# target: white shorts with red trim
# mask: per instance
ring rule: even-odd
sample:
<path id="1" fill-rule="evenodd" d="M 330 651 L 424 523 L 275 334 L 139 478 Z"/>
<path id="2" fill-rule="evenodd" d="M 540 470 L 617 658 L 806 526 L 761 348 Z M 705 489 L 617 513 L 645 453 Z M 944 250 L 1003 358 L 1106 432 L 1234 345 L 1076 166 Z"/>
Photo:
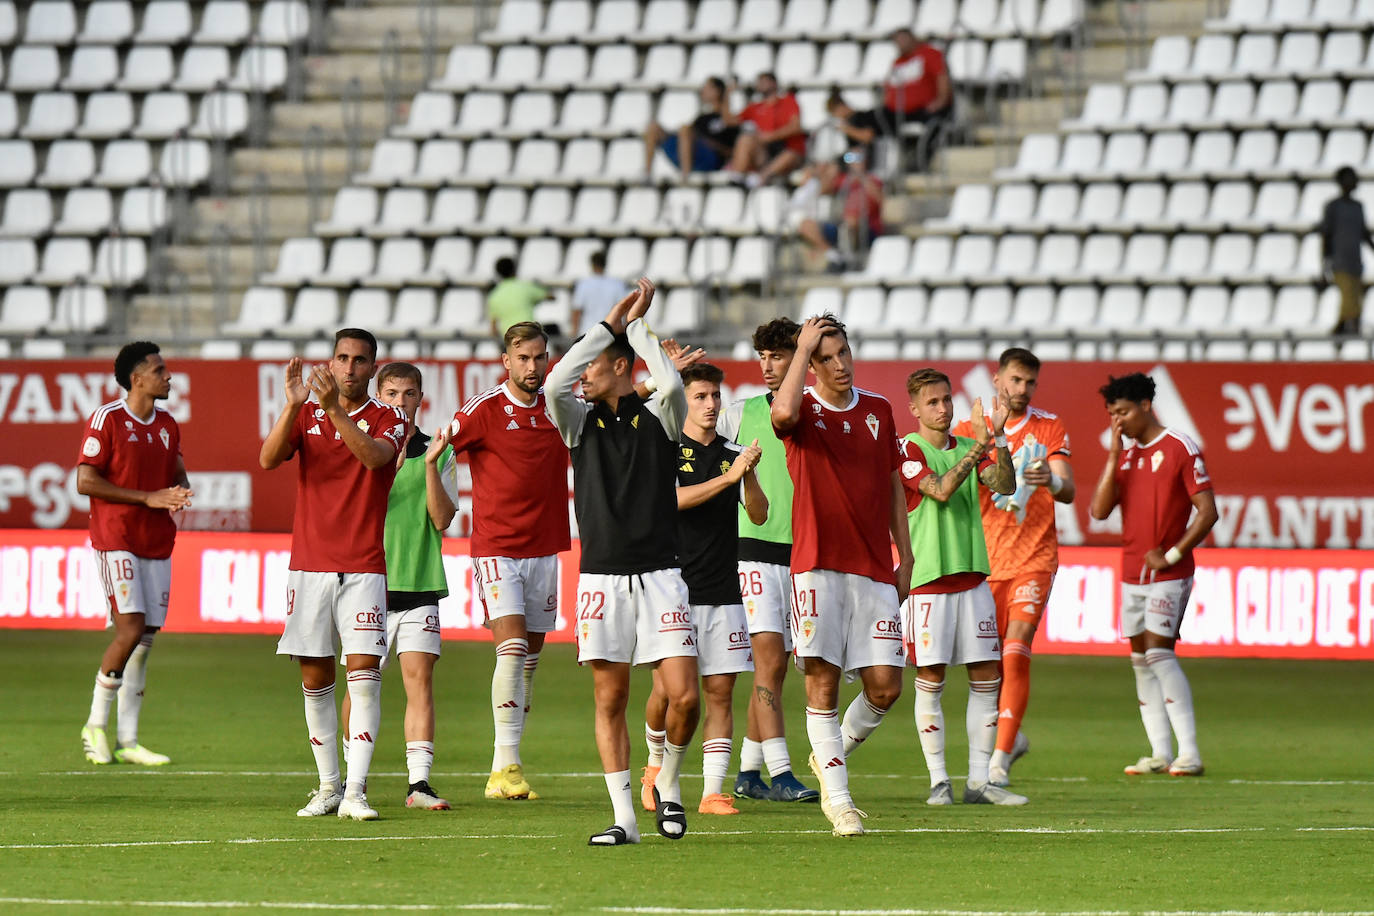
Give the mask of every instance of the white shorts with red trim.
<path id="1" fill-rule="evenodd" d="M 387 646 L 398 655 L 408 652 L 418 652 L 440 657 L 442 645 L 438 604 L 387 612 Z M 386 668 L 389 657 L 384 654 L 379 667 Z"/>
<path id="2" fill-rule="evenodd" d="M 942 594 L 910 594 L 903 607 L 903 620 L 908 662 L 919 667 L 946 665 L 963 665 L 1000 661 L 1000 644 L 997 628 L 996 607 L 988 582 L 982 582 L 973 588 L 962 591 Z"/>
<path id="3" fill-rule="evenodd" d="M 749 672 L 754 670 L 750 636 L 744 604 L 728 605 L 692 605 L 691 609 L 697 641 L 699 675 L 703 676 Z"/>
<path id="4" fill-rule="evenodd" d="M 576 630 L 579 663 L 596 660 L 638 665 L 649 664 L 671 657 L 694 657 L 698 655 L 692 610 L 688 602 L 688 591 L 679 569 L 673 568 L 632 575 L 581 574 L 579 578 Z"/>
<path id="5" fill-rule="evenodd" d="M 380 573 L 343 573 L 288 570 L 288 606 L 285 627 L 277 648 L 277 654 L 317 658 L 336 656 L 336 636 L 343 655 L 368 655 L 385 657 L 388 651 L 386 579 Z"/>
<path id="6" fill-rule="evenodd" d="M 1121 634 L 1125 639 L 1147 631 L 1169 639 L 1176 639 L 1187 607 L 1194 580 L 1190 577 L 1143 584 L 1122 584 L 1121 619 Z"/>
<path id="7" fill-rule="evenodd" d="M 559 578 L 558 555 L 531 558 L 473 557 L 474 580 L 485 614 L 484 625 L 489 627 L 492 620 L 502 617 L 516 615 L 524 615 L 527 632 L 548 633 L 556 629 Z"/>
<path id="8" fill-rule="evenodd" d="M 128 551 L 94 551 L 95 568 L 104 594 L 108 600 L 107 626 L 113 626 L 115 614 L 144 614 L 146 627 L 160 628 L 165 625 L 170 596 L 171 558 L 156 559 L 140 557 Z"/>
<path id="9" fill-rule="evenodd" d="M 837 666 L 847 673 L 878 665 L 900 667 L 904 664 L 900 611 L 894 586 L 854 574 L 828 570 L 811 570 L 792 575 L 793 592 L 791 624 L 795 653 L 798 658 L 816 657 Z"/>
<path id="10" fill-rule="evenodd" d="M 790 652 L 792 648 L 792 636 L 790 622 L 790 613 L 792 590 L 790 570 L 786 565 L 754 561 L 740 561 L 738 565 L 743 605 L 747 615 L 749 634 L 765 632 L 778 633 L 783 637 L 785 651 Z"/>

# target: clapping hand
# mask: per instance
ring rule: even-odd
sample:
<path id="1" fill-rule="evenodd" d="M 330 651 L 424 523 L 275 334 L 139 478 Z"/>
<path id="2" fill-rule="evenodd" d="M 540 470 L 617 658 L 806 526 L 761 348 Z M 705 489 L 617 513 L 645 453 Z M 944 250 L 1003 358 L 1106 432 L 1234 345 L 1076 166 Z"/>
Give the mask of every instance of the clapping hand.
<path id="1" fill-rule="evenodd" d="M 312 370 L 310 374 L 309 388 L 316 396 L 318 402 L 323 410 L 328 411 L 338 405 L 339 388 L 337 381 L 327 367 L 317 365 Z"/>

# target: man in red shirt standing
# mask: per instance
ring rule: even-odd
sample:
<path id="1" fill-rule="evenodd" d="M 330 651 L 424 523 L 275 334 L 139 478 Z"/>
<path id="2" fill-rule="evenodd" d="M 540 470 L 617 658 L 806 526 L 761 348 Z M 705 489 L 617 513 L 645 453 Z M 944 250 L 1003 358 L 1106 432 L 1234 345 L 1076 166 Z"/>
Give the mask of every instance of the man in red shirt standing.
<path id="1" fill-rule="evenodd" d="M 307 725 L 321 783 L 297 816 L 310 817 L 337 813 L 342 819 L 373 820 L 379 815 L 367 802 L 365 788 L 380 722 L 380 661 L 387 653 L 387 599 L 384 530 L 390 489 L 397 470 L 396 454 L 406 441 L 409 421 L 405 412 L 368 396 L 368 385 L 376 370 L 376 339 L 366 329 L 346 328 L 336 332 L 334 354 L 328 366 L 314 366 L 306 382 L 301 358 L 292 358 L 287 367 L 284 386 L 286 403 L 260 450 L 260 465 L 268 471 L 299 455 L 285 628 L 276 653 L 297 657 L 301 668 Z M 336 633 L 346 659 L 348 688 L 352 704 L 347 755 L 347 783 L 341 793 L 337 747 L 338 712 L 334 701 Z"/>
<path id="2" fill-rule="evenodd" d="M 449 439 L 456 453 L 466 453 L 472 470 L 474 523 L 471 547 L 474 580 L 497 651 L 491 694 L 495 736 L 493 761 L 484 796 L 493 799 L 537 799 L 524 776 L 519 746 L 530 707 L 532 682 L 546 635 L 557 627 L 559 574 L 558 554 L 570 547 L 567 483 L 568 453 L 559 431 L 548 418 L 543 382 L 549 366 L 548 336 L 538 323 L 521 321 L 505 331 L 503 362 L 509 374 L 505 382 L 471 399 L 452 419 Z"/>
<path id="3" fill-rule="evenodd" d="M 807 729 L 813 751 L 810 764 L 821 785 L 821 806 L 837 836 L 863 835 L 862 816 L 850 797 L 846 758 L 872 733 L 900 694 L 904 657 L 898 596 L 908 593 L 913 565 L 903 485 L 898 470 L 901 460 L 891 407 L 883 397 L 854 387 L 852 355 L 843 324 L 828 315 L 808 319 L 799 330 L 796 353 L 769 409 L 775 433 L 784 441 L 789 474 L 794 482 L 792 572 L 793 598 L 791 624 L 795 655 L 803 661 L 807 701 Z M 841 673 L 858 674 L 864 688 L 839 720 L 838 690 Z M 893 574 L 891 544 L 897 544 L 900 565 Z M 815 373 L 815 387 L 803 388 L 807 370 Z"/>
<path id="4" fill-rule="evenodd" d="M 1127 774 L 1138 775 L 1167 772 L 1175 776 L 1201 776 L 1204 770 L 1198 746 L 1190 685 L 1173 650 L 1192 587 L 1195 566 L 1192 551 L 1207 535 L 1219 517 L 1200 447 L 1188 437 L 1161 424 L 1153 410 L 1155 383 L 1145 374 L 1137 373 L 1112 379 L 1101 390 L 1113 426 L 1107 460 L 1089 508 L 1094 519 L 1104 520 L 1120 505 L 1123 543 L 1121 632 L 1130 641 L 1140 712 L 1151 746 L 1151 755 L 1125 768 Z M 1123 440 L 1126 436 L 1135 441 L 1123 454 Z M 1177 739 L 1178 755 L 1174 757 L 1171 737 Z"/>
<path id="5" fill-rule="evenodd" d="M 85 758 L 96 765 L 118 762 L 157 766 L 171 760 L 138 744 L 137 734 L 145 683 L 147 658 L 156 632 L 164 625 L 169 604 L 171 562 L 176 530 L 171 513 L 190 507 L 192 493 L 181 454 L 179 426 L 167 411 L 155 404 L 170 394 L 170 374 L 155 343 L 140 340 L 123 346 L 114 363 L 114 377 L 129 395 L 98 408 L 88 422 L 78 466 L 77 492 L 90 498 L 90 539 L 115 634 L 97 671 L 89 719 L 81 731 Z M 107 735 L 109 711 L 118 695 L 117 746 L 112 754 Z"/>
<path id="6" fill-rule="evenodd" d="M 755 86 L 755 93 L 758 99 L 744 108 L 735 119 L 741 127 L 727 171 L 736 179 L 748 176 L 744 180 L 750 188 L 756 188 L 777 177 L 785 176 L 803 163 L 806 153 L 806 137 L 802 129 L 799 105 L 793 93 L 780 94 L 776 76 L 768 71 L 758 76 Z"/>

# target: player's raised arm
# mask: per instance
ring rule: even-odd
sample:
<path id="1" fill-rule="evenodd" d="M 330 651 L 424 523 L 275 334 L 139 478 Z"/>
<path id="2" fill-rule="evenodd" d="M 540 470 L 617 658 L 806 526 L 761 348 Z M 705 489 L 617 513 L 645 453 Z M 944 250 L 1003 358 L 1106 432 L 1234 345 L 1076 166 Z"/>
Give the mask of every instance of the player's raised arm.
<path id="1" fill-rule="evenodd" d="M 558 362 L 549 370 L 544 383 L 548 413 L 569 449 L 580 443 L 584 421 L 592 406 L 572 392 L 586 367 L 615 340 L 615 332 L 608 327 L 608 323 L 621 308 L 621 304 L 616 304 L 606 322 L 596 325 L 574 343 Z"/>
<path id="2" fill-rule="evenodd" d="M 1008 414 L 1005 406 L 999 403 L 999 399 L 995 395 L 992 401 L 991 428 L 992 438 L 990 444 L 996 449 L 997 455 L 996 464 L 980 471 L 979 478 L 982 483 L 994 492 L 1005 495 L 1013 494 L 1016 489 L 1016 474 L 1005 434 L 1005 424 Z M 981 413 L 981 402 L 975 402 L 974 412 Z"/>
<path id="3" fill-rule="evenodd" d="M 1121 454 L 1123 436 L 1119 420 L 1114 417 L 1112 421 L 1112 429 L 1107 458 L 1093 494 L 1090 506 L 1090 514 L 1093 519 L 1105 520 L 1117 505 L 1119 497 L 1116 473 Z"/>
<path id="4" fill-rule="evenodd" d="M 442 478 L 445 468 L 440 464 L 449 441 L 449 426 L 441 426 L 435 433 L 424 455 L 427 512 L 436 529 L 442 532 L 447 529 L 456 513 L 456 507 Z M 451 455 L 447 466 L 452 464 L 453 459 Z"/>
<path id="5" fill-rule="evenodd" d="M 835 324 L 828 319 L 821 317 L 811 317 L 803 323 L 797 337 L 797 349 L 781 385 L 775 395 L 769 412 L 774 430 L 781 434 L 790 432 L 796 425 L 800 417 L 806 372 L 811 358 L 820 342 L 826 334 L 835 332 Z"/>
<path id="6" fill-rule="evenodd" d="M 681 345 L 673 338 L 669 338 L 662 341 L 662 348 L 676 370 L 680 373 L 688 367 L 702 360 L 707 352 L 702 348 L 693 349 Z M 635 392 L 644 400 L 648 400 L 656 389 L 656 385 L 650 379 L 635 384 Z"/>
<path id="7" fill-rule="evenodd" d="M 310 388 L 315 394 L 321 407 L 329 418 L 344 443 L 358 460 L 369 470 L 376 470 L 396 458 L 399 444 L 387 438 L 374 438 L 368 433 L 359 428 L 339 401 L 339 385 L 332 372 L 327 367 L 317 366 L 312 370 L 309 382 Z"/>
<path id="8" fill-rule="evenodd" d="M 282 410 L 260 449 L 260 466 L 267 470 L 275 469 L 294 453 L 295 447 L 291 440 L 292 430 L 301 407 L 309 397 L 309 389 L 302 379 L 303 361 L 298 357 L 293 357 L 288 363 L 285 373 L 285 403 Z"/>
<path id="9" fill-rule="evenodd" d="M 656 387 L 646 407 L 660 420 L 664 429 L 674 441 L 678 440 L 687 413 L 685 392 L 679 372 L 644 319 L 655 293 L 655 287 L 646 277 L 638 281 L 638 295 L 626 313 L 626 335 L 637 355 L 644 360 Z"/>

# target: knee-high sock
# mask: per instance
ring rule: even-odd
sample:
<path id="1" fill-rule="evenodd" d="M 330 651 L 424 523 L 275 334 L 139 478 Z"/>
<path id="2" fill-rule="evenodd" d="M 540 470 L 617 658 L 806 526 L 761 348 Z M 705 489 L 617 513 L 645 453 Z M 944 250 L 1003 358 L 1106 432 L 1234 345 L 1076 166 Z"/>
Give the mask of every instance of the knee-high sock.
<path id="1" fill-rule="evenodd" d="M 1002 664 L 1003 672 L 999 704 L 996 740 L 996 750 L 1010 755 L 1014 747 L 1028 704 L 1030 685 L 1031 646 L 1016 639 L 1005 643 L 1002 654 Z"/>
<path id="2" fill-rule="evenodd" d="M 407 741 L 406 746 L 406 758 L 408 774 L 408 781 L 411 785 L 421 782 L 427 782 L 430 776 L 434 757 L 434 743 L 430 741 Z"/>
<path id="3" fill-rule="evenodd" d="M 821 781 L 828 796 L 831 810 L 836 811 L 853 806 L 844 754 L 844 741 L 837 709 L 822 710 L 807 706 L 806 711 L 807 732 L 820 772 Z"/>
<path id="4" fill-rule="evenodd" d="M 666 730 L 654 730 L 646 724 L 645 729 L 645 739 L 648 755 L 646 764 L 650 767 L 662 767 L 664 748 L 666 740 Z"/>
<path id="5" fill-rule="evenodd" d="M 681 804 L 680 776 L 681 768 L 686 750 L 686 745 L 677 745 L 665 740 L 661 767 L 653 785 L 658 791 L 661 800 Z"/>
<path id="6" fill-rule="evenodd" d="M 998 693 L 1001 682 L 999 678 L 981 681 L 970 680 L 968 702 L 966 714 L 966 725 L 969 748 L 968 783 L 981 784 L 988 781 L 989 760 L 995 745 L 998 713 Z"/>
<path id="7" fill-rule="evenodd" d="M 756 771 L 761 770 L 765 762 L 765 755 L 762 743 L 746 737 L 742 741 L 741 749 L 740 772 Z"/>
<path id="8" fill-rule="evenodd" d="M 704 783 L 702 797 L 722 793 L 725 776 L 729 767 L 733 745 L 730 737 L 703 739 L 703 769 Z"/>
<path id="9" fill-rule="evenodd" d="M 1173 760 L 1171 727 L 1168 713 L 1165 706 L 1163 689 L 1147 660 L 1147 654 L 1131 652 L 1131 662 L 1135 676 L 1140 715 L 1150 743 L 1152 756 L 1168 761 Z"/>
<path id="10" fill-rule="evenodd" d="M 521 762 L 519 751 L 525 713 L 524 667 L 528 653 L 528 643 L 526 639 L 513 638 L 502 641 L 496 648 L 496 661 L 492 680 L 491 697 L 495 734 L 492 770 L 497 771 Z"/>
<path id="11" fill-rule="evenodd" d="M 131 655 L 125 667 L 123 681 L 118 693 L 117 741 L 120 746 L 132 746 L 138 744 L 138 726 L 145 689 L 147 669 L 147 658 L 154 640 L 154 634 L 145 633 Z"/>
<path id="12" fill-rule="evenodd" d="M 533 680 L 538 666 L 540 655 L 537 651 L 526 655 L 523 667 L 524 705 L 523 714 L 527 719 L 532 707 L 532 690 Z"/>
<path id="13" fill-rule="evenodd" d="M 854 699 L 846 710 L 842 724 L 844 755 L 846 759 L 881 723 L 887 711 L 876 707 L 870 701 L 862 690 Z"/>
<path id="14" fill-rule="evenodd" d="M 790 772 L 792 768 L 790 757 L 785 737 L 768 738 L 761 742 L 760 749 L 767 766 L 770 778 L 786 772 Z M 741 769 L 745 769 L 742 762 Z"/>
<path id="15" fill-rule="evenodd" d="M 334 696 L 334 684 L 325 687 L 314 689 L 303 686 L 305 714 L 310 744 L 316 763 L 321 787 L 337 791 L 341 787 L 337 746 L 338 712 Z"/>
<path id="16" fill-rule="evenodd" d="M 107 727 L 111 707 L 122 684 L 122 674 L 113 672 L 107 673 L 98 671 L 96 676 L 90 712 L 86 724 L 91 727 L 103 729 Z"/>
<path id="17" fill-rule="evenodd" d="M 922 750 L 929 772 L 932 787 L 949 779 L 945 759 L 945 728 L 941 700 L 943 684 L 924 680 L 918 677 L 914 680 L 917 690 L 915 702 L 915 718 Z"/>
<path id="18" fill-rule="evenodd" d="M 1190 684 L 1179 663 L 1174 650 L 1163 648 L 1147 649 L 1146 656 L 1147 665 L 1161 688 L 1164 699 L 1164 707 L 1177 741 L 1179 757 L 1200 759 L 1197 742 L 1195 716 Z"/>
<path id="19" fill-rule="evenodd" d="M 349 671 L 347 678 L 351 707 L 349 728 L 350 738 L 347 754 L 347 771 L 346 794 L 352 795 L 365 794 L 367 778 L 375 748 L 380 722 L 381 672 L 374 667 Z"/>

